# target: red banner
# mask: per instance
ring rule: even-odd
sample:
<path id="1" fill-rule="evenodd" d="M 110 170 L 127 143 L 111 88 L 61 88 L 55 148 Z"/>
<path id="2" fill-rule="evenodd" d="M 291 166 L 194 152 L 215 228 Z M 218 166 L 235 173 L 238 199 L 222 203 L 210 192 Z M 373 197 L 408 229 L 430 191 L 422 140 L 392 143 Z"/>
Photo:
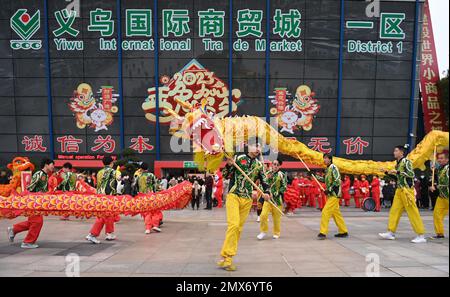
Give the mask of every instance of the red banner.
<path id="1" fill-rule="evenodd" d="M 276 103 L 278 114 L 282 113 L 285 111 L 286 105 L 286 98 L 287 92 L 285 88 L 279 88 L 275 89 L 275 98 L 277 103 Z"/>
<path id="2" fill-rule="evenodd" d="M 430 132 L 432 130 L 448 131 L 448 127 L 446 122 L 442 103 L 439 96 L 438 83 L 440 78 L 433 32 L 430 12 L 428 0 L 427 0 L 424 5 L 423 27 L 422 34 L 421 59 L 420 72 L 420 82 L 425 129 L 426 133 Z"/>

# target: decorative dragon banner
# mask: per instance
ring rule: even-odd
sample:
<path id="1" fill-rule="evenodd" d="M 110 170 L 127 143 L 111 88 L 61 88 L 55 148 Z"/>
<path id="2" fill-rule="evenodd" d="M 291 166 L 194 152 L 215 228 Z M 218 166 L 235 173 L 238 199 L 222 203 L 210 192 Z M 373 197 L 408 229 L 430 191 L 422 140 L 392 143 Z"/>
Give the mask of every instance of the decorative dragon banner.
<path id="1" fill-rule="evenodd" d="M 211 71 L 202 66 L 197 60 L 193 59 L 179 72 L 174 75 L 171 80 L 165 75 L 161 80 L 162 85 L 159 88 L 160 109 L 168 108 L 176 111 L 180 116 L 190 111 L 182 107 L 177 101 L 178 100 L 189 103 L 193 105 L 200 104 L 202 100 L 206 100 L 206 109 L 221 117 L 229 114 L 229 96 L 230 92 L 227 85 Z M 156 88 L 148 88 L 148 96 L 142 105 L 142 109 L 146 112 L 145 116 L 151 123 L 156 121 L 155 111 L 156 107 Z M 232 99 L 232 112 L 237 111 L 237 104 L 241 97 L 241 93 L 239 89 L 233 89 L 231 93 Z M 160 115 L 160 123 L 165 124 L 169 124 L 173 117 L 170 116 Z"/>
<path id="2" fill-rule="evenodd" d="M 270 109 L 270 113 L 278 118 L 278 123 L 281 128 L 279 133 L 286 132 L 292 134 L 297 130 L 302 129 L 309 132 L 313 126 L 313 122 L 315 115 L 320 111 L 320 106 L 317 99 L 314 98 L 315 94 L 307 85 L 302 85 L 297 87 L 296 92 L 294 97 L 286 88 L 276 88 L 274 97 L 270 95 L 271 103 L 276 106 Z"/>
<path id="3" fill-rule="evenodd" d="M 96 99 L 93 94 L 92 87 L 86 83 L 81 83 L 74 92 L 72 97 L 70 99 L 69 107 L 75 116 L 78 128 L 83 129 L 87 126 L 94 129 L 97 132 L 103 130 L 108 130 L 107 126 L 111 125 L 113 122 L 113 114 L 118 112 L 118 108 L 115 104 L 117 100 L 118 94 L 114 94 L 114 90 L 112 86 L 102 86 L 98 92 L 100 99 Z"/>

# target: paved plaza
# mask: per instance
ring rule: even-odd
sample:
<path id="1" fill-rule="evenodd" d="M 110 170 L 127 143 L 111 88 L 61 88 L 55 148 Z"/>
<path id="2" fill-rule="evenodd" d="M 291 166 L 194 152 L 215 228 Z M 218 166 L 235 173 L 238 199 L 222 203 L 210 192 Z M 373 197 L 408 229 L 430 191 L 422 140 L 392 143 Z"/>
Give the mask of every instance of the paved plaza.
<path id="1" fill-rule="evenodd" d="M 123 217 L 116 227 L 117 241 L 106 242 L 102 233 L 100 245 L 93 245 L 84 240 L 94 219 L 62 221 L 55 217 L 46 218 L 39 242 L 41 248 L 34 250 L 24 250 L 19 247 L 24 234 L 17 235 L 15 244 L 8 243 L 5 230 L 7 226 L 22 219 L 0 220 L 0 276 L 66 276 L 66 256 L 73 253 L 80 257 L 80 276 L 283 276 L 366 276 L 366 269 L 372 259 L 380 259 L 379 276 L 395 277 L 402 276 L 449 276 L 449 239 L 417 245 L 409 242 L 414 236 L 405 213 L 401 221 L 397 241 L 385 241 L 377 238 L 377 233 L 386 230 L 388 211 L 384 210 L 380 213 L 366 213 L 353 208 L 342 208 L 351 236 L 345 239 L 316 240 L 320 222 L 320 211 L 304 207 L 291 217 L 284 217 L 282 221 L 282 237 L 276 241 L 271 238 L 261 241 L 256 240 L 259 229 L 255 212 L 251 213 L 244 228 L 235 262 L 238 268 L 236 272 L 227 272 L 216 267 L 215 263 L 218 258 L 226 227 L 225 210 L 221 209 L 193 211 L 189 209 L 174 211 L 166 211 L 162 233 L 145 235 L 141 217 Z M 422 216 L 429 236 L 433 230 L 432 211 L 423 211 Z M 336 232 L 336 228 L 331 221 L 330 236 Z M 448 217 L 444 226 L 448 231 Z"/>

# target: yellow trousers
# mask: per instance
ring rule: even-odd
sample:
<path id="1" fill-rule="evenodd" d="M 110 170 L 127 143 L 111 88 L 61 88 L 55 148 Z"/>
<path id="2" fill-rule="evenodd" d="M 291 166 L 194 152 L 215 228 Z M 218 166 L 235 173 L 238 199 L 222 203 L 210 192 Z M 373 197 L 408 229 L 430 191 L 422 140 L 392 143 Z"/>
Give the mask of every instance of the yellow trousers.
<path id="1" fill-rule="evenodd" d="M 227 223 L 228 225 L 225 238 L 221 252 L 221 256 L 225 258 L 230 258 L 236 255 L 237 251 L 238 244 L 243 227 L 252 206 L 252 199 L 247 198 L 243 198 L 231 193 L 229 193 L 226 198 Z"/>
<path id="2" fill-rule="evenodd" d="M 396 232 L 400 219 L 404 211 L 406 211 L 412 227 L 415 233 L 420 234 L 420 235 L 425 234 L 425 228 L 415 201 L 414 189 L 404 188 L 397 188 L 395 194 L 392 205 L 390 210 L 389 217 L 388 230 L 394 233 Z"/>
<path id="3" fill-rule="evenodd" d="M 325 206 L 322 211 L 322 215 L 320 227 L 320 233 L 324 234 L 328 234 L 328 227 L 330 218 L 333 218 L 335 223 L 338 228 L 338 232 L 342 234 L 343 233 L 347 233 L 348 231 L 346 227 L 344 219 L 340 211 L 339 204 L 340 199 L 335 196 L 328 196 Z"/>
<path id="4" fill-rule="evenodd" d="M 449 199 L 441 198 L 443 197 L 438 197 L 434 209 L 433 217 L 434 219 L 434 226 L 436 235 L 444 235 L 444 220 L 445 216 L 447 216 L 449 212 Z"/>
<path id="5" fill-rule="evenodd" d="M 267 233 L 269 228 L 268 223 L 268 218 L 270 213 L 272 214 L 273 222 L 273 235 L 275 235 L 280 236 L 281 228 L 281 213 L 277 210 L 275 206 L 269 202 L 264 202 L 262 212 L 260 216 L 261 221 L 260 226 L 260 231 L 266 233 Z M 282 211 L 282 206 L 278 206 L 277 208 L 281 211 Z"/>

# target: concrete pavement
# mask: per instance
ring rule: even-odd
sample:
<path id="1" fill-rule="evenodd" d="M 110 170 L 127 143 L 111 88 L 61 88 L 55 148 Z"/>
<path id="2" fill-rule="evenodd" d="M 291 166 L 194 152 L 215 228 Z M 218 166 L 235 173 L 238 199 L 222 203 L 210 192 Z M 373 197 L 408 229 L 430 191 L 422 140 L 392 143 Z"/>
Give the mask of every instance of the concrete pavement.
<path id="1" fill-rule="evenodd" d="M 100 245 L 92 245 L 84 239 L 94 219 L 62 221 L 55 217 L 45 218 L 45 223 L 38 243 L 41 248 L 34 250 L 24 250 L 19 247 L 24 234 L 17 235 L 15 244 L 8 243 L 5 230 L 7 226 L 22 219 L 0 221 L 0 276 L 66 276 L 66 269 L 71 270 L 71 258 L 66 255 L 77 255 L 80 260 L 79 270 L 81 276 L 290 276 L 366 276 L 366 270 L 373 271 L 374 263 L 379 262 L 379 275 L 391 277 L 406 276 L 449 276 L 449 239 L 417 245 L 409 242 L 414 236 L 405 213 L 399 226 L 398 239 L 394 241 L 379 240 L 377 234 L 386 230 L 388 210 L 378 213 L 365 213 L 355 208 L 342 208 L 351 237 L 345 239 L 336 239 L 331 236 L 337 231 L 334 223 L 330 222 L 330 239 L 323 241 L 316 240 L 320 222 L 320 211 L 304 207 L 293 216 L 283 218 L 281 239 L 275 240 L 270 237 L 260 242 L 256 239 L 259 229 L 255 213 L 251 213 L 244 228 L 235 262 L 239 269 L 232 273 L 216 268 L 215 263 L 218 259 L 226 228 L 225 210 L 221 209 L 193 211 L 189 209 L 165 212 L 163 232 L 144 235 L 144 226 L 141 217 L 124 217 L 116 227 L 117 241 L 106 242 L 102 233 Z M 422 216 L 429 236 L 433 231 L 432 211 L 423 211 Z M 448 217 L 444 225 L 448 231 Z"/>

